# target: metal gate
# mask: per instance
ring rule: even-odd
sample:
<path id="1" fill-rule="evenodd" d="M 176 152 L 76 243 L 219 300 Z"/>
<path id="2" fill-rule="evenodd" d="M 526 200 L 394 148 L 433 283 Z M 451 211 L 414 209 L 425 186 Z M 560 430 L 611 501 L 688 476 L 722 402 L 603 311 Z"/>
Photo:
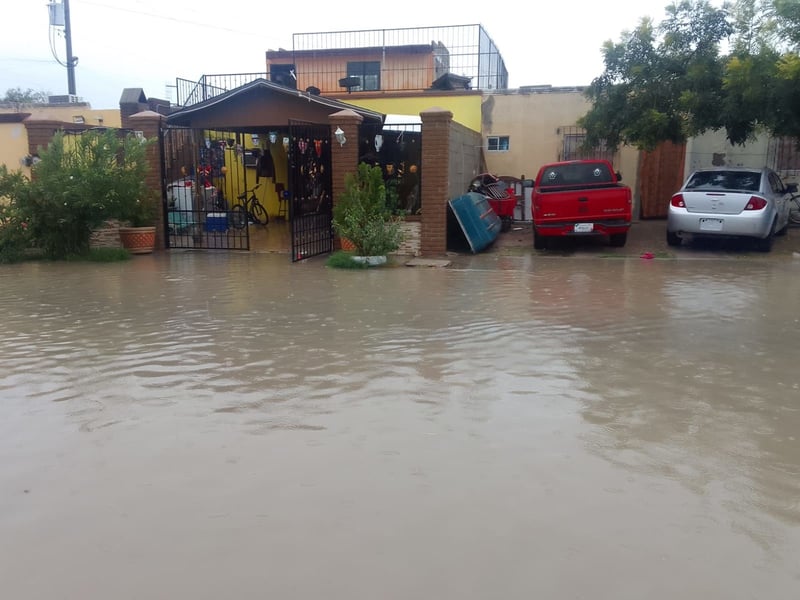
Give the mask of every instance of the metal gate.
<path id="1" fill-rule="evenodd" d="M 291 227 L 292 262 L 333 251 L 331 152 L 330 144 L 331 134 L 329 126 L 294 122 L 290 122 L 290 134 L 291 146 L 289 154 L 289 215 Z"/>
<path id="2" fill-rule="evenodd" d="M 240 133 L 175 127 L 162 129 L 161 150 L 164 177 L 163 181 L 165 237 L 167 248 L 178 248 L 240 250 L 250 250 L 249 227 L 232 219 L 230 210 L 231 206 L 223 190 L 237 190 L 240 178 L 245 177 L 243 186 L 247 186 L 246 173 L 239 158 L 242 141 Z"/>

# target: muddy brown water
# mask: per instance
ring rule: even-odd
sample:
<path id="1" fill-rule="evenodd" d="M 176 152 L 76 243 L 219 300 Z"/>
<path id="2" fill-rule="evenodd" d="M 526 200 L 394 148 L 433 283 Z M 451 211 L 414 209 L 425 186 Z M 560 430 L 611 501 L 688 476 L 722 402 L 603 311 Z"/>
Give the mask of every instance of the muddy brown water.
<path id="1" fill-rule="evenodd" d="M 541 256 L 528 253 L 463 257 L 447 269 L 397 267 L 354 272 L 327 270 L 319 259 L 291 265 L 285 255 L 177 253 L 137 258 L 124 264 L 27 264 L 0 268 L 0 596 L 7 599 L 432 598 L 664 598 L 797 598 L 800 592 L 800 258 L 787 256 L 683 260 Z"/>

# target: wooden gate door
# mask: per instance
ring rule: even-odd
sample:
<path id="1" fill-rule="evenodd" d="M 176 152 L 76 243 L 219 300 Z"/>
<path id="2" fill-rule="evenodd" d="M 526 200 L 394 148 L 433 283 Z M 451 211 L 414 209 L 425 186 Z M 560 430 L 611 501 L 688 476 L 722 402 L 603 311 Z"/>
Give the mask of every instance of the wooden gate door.
<path id="1" fill-rule="evenodd" d="M 640 202 L 640 218 L 644 219 L 657 218 L 666 218 L 668 204 L 672 195 L 680 188 L 683 183 L 686 148 L 685 144 L 674 144 L 670 142 L 663 142 L 652 152 L 643 152 L 639 171 L 638 182 Z"/>

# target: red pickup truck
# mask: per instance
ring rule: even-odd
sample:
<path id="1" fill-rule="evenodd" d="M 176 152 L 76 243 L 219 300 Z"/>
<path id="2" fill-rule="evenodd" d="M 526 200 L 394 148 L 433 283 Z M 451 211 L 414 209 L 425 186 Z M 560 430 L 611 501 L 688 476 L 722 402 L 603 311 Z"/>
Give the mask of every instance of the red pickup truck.
<path id="1" fill-rule="evenodd" d="M 614 171 L 610 162 L 603 160 L 579 160 L 553 163 L 542 166 L 532 184 L 531 207 L 534 237 L 534 249 L 546 249 L 549 239 L 566 236 L 607 236 L 609 245 L 619 247 L 625 245 L 632 218 L 632 196 L 630 188 L 620 183 L 621 175 Z"/>

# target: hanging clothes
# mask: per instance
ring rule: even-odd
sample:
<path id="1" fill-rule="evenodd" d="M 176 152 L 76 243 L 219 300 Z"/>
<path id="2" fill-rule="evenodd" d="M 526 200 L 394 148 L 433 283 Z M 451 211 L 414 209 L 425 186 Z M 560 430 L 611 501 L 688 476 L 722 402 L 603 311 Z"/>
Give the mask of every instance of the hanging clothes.
<path id="1" fill-rule="evenodd" d="M 269 148 L 261 154 L 258 160 L 256 168 L 256 173 L 258 178 L 265 177 L 263 178 L 271 177 L 274 183 L 275 181 L 275 168 L 270 149 Z"/>

